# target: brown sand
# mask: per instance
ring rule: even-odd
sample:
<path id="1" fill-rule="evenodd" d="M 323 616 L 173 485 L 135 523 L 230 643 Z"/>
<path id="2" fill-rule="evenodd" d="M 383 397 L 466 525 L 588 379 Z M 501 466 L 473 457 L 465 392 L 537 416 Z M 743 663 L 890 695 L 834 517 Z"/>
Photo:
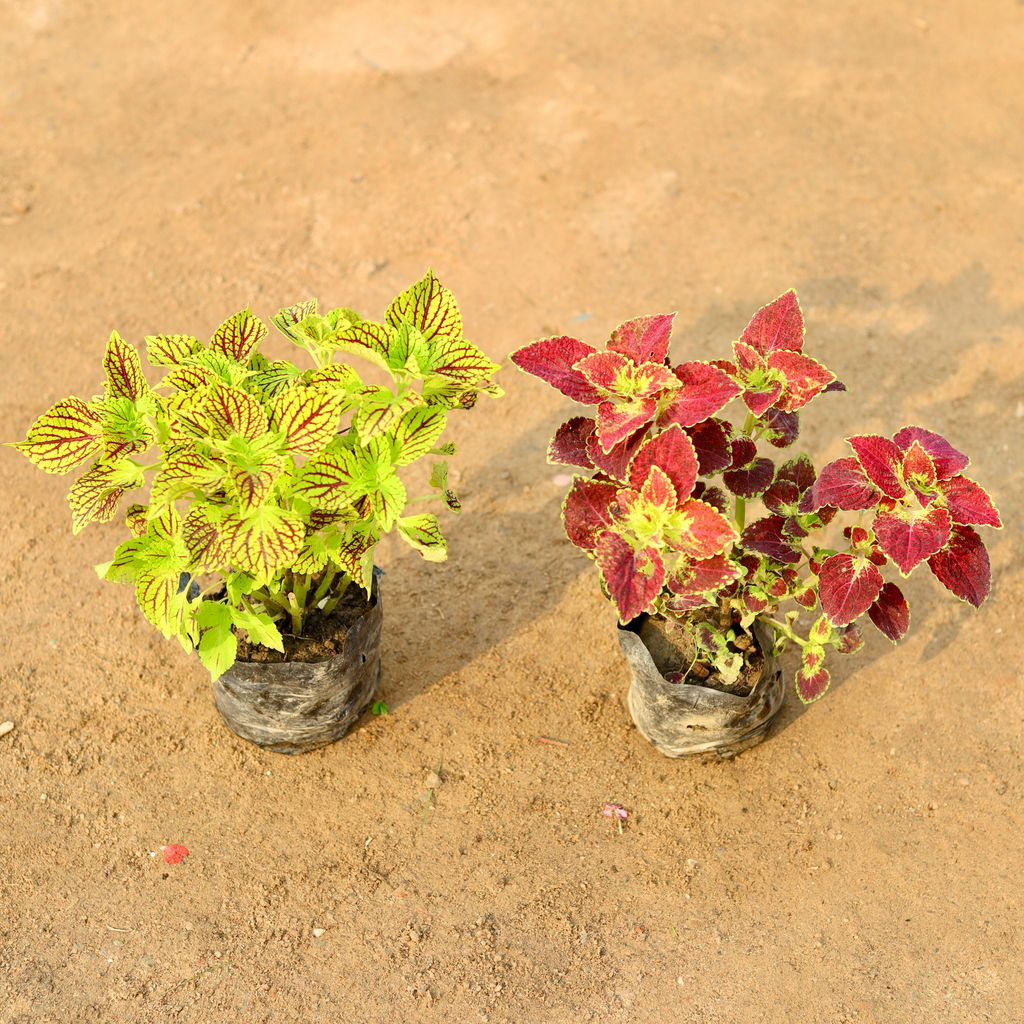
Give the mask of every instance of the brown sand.
<path id="1" fill-rule="evenodd" d="M 1015 1022 L 1022 1018 L 1021 830 L 1020 545 L 1024 224 L 1024 7 L 1010 0 L 825 4 L 648 2 L 307 4 L 8 0 L 0 8 L 1 437 L 12 438 L 57 397 L 95 393 L 101 348 L 112 326 L 132 340 L 168 328 L 205 334 L 246 302 L 262 314 L 307 295 L 373 312 L 430 264 L 458 295 L 471 332 L 494 357 L 545 333 L 574 331 L 596 343 L 627 316 L 678 309 L 676 357 L 717 357 L 757 306 L 795 285 L 809 321 L 809 347 L 851 386 L 811 407 L 801 445 L 821 459 L 841 454 L 843 435 L 919 422 L 948 433 L 995 492 L 1010 525 L 992 539 L 996 590 L 980 613 L 961 607 L 928 578 L 912 582 L 913 633 L 897 652 L 875 633 L 862 656 L 835 665 L 835 691 L 804 715 L 790 700 L 780 733 L 730 764 L 671 763 L 642 742 L 623 712 L 624 666 L 591 567 L 563 539 L 545 441 L 569 407 L 540 383 L 506 371 L 508 398 L 453 421 L 464 515 L 447 520 L 452 559 L 435 567 L 389 541 L 381 549 L 387 610 L 384 692 L 393 712 L 325 751 L 289 760 L 246 745 L 220 726 L 202 669 L 140 619 L 128 589 L 98 583 L 92 570 L 123 534 L 116 523 L 70 538 L 65 479 L 44 476 L 13 452 L 0 453 L 5 628 L 0 667 L 0 716 L 17 724 L 0 746 L 0 1023 L 95 1022 L 644 1022 Z M 192 855 L 175 867 L 149 855 L 163 843 L 187 844 Z M 606 800 L 631 810 L 622 836 L 598 812 Z"/>

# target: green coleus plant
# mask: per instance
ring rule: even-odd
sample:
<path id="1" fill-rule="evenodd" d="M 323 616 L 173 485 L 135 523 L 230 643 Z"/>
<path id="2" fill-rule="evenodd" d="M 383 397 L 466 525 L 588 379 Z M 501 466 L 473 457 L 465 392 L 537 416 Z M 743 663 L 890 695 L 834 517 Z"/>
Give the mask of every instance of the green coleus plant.
<path id="1" fill-rule="evenodd" d="M 673 315 L 641 317 L 619 326 L 602 352 L 570 336 L 539 340 L 512 354 L 513 362 L 577 402 L 595 408 L 595 416 L 575 416 L 558 429 L 549 449 L 549 461 L 589 472 L 574 479 L 562 509 L 567 537 L 596 562 L 605 594 L 614 602 L 623 625 L 647 613 L 686 624 L 699 654 L 689 672 L 698 680 L 716 673 L 729 686 L 740 676 L 749 644 L 748 629 L 757 616 L 774 630 L 776 652 L 792 643 L 802 651 L 795 687 L 803 702 L 823 696 L 831 678 L 824 664 L 827 649 L 850 654 L 863 646 L 858 622 L 865 616 L 893 643 L 903 638 L 909 626 L 909 609 L 899 584 L 882 573 L 905 577 L 923 564 L 958 599 L 978 607 L 990 591 L 989 559 L 975 526 L 1001 527 L 1000 517 L 985 489 L 963 474 L 969 459 L 938 434 L 913 425 L 892 436 L 858 435 L 847 438 L 853 454 L 829 463 L 818 473 L 807 454 L 777 464 L 762 448 L 788 449 L 798 438 L 800 410 L 821 393 L 846 389 L 829 369 L 803 352 L 804 320 L 792 290 L 757 312 L 733 347 L 733 360 L 669 362 Z M 824 529 L 839 512 L 853 514 L 838 547 L 824 539 Z M 732 421 L 719 415 L 735 400 L 743 413 Z M 759 501 L 762 515 L 748 523 L 748 502 Z M 801 614 L 817 609 L 808 628 L 797 629 Z"/>
<path id="2" fill-rule="evenodd" d="M 177 637 L 186 650 L 195 649 L 215 679 L 235 661 L 237 629 L 253 642 L 283 651 L 282 632 L 299 635 L 314 608 L 328 616 L 352 584 L 371 591 L 374 550 L 383 533 L 394 530 L 427 560 L 444 561 L 448 550 L 435 512 L 414 510 L 416 504 L 433 501 L 458 512 L 460 503 L 447 484 L 447 461 L 455 446 L 441 441 L 450 411 L 472 408 L 480 393 L 501 394 L 491 378 L 498 367 L 464 336 L 461 316 L 452 293 L 430 272 L 391 303 L 382 322 L 366 320 L 349 308 L 320 313 L 315 299 L 282 309 L 270 322 L 311 357 L 308 369 L 266 357 L 258 350 L 269 328 L 246 308 L 224 321 L 207 344 L 190 335 L 158 335 L 145 338 L 147 361 L 163 375 L 151 385 L 137 350 L 114 332 L 105 350 L 105 391 L 91 400 L 64 398 L 40 417 L 16 447 L 44 472 L 62 474 L 87 465 L 67 494 L 75 534 L 90 523 L 111 521 L 124 497 L 148 489 L 148 498 L 127 505 L 125 519 L 131 535 L 97 571 L 103 579 L 132 584 L 142 613 L 167 637 Z M 427 493 L 410 498 L 401 475 L 405 466 L 435 455 Z M 369 383 L 344 359 L 356 355 L 372 366 L 375 383 Z"/>

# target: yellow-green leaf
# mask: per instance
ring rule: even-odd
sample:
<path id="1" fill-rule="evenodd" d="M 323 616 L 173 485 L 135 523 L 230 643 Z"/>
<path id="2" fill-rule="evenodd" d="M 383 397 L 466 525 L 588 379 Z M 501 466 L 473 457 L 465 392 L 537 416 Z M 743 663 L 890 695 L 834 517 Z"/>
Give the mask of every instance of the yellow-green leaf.
<path id="1" fill-rule="evenodd" d="M 103 433 L 100 418 L 94 409 L 78 398 L 72 397 L 59 401 L 35 421 L 29 430 L 24 441 L 14 445 L 35 465 L 50 474 L 63 474 L 98 454 L 102 446 Z"/>

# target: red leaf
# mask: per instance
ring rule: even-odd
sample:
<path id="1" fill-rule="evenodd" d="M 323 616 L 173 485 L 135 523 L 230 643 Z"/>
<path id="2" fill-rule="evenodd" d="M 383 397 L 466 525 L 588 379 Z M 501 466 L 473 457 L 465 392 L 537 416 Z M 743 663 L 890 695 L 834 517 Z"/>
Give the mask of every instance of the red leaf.
<path id="1" fill-rule="evenodd" d="M 798 508 L 801 514 L 816 512 L 824 506 L 847 510 L 860 510 L 874 506 L 881 496 L 880 491 L 869 481 L 856 458 L 846 457 L 825 465 L 811 488 L 804 495 Z"/>
<path id="2" fill-rule="evenodd" d="M 598 407 L 597 428 L 596 433 L 602 449 L 607 453 L 626 440 L 639 429 L 645 427 L 654 417 L 658 404 L 654 398 L 639 398 L 627 403 L 602 402 Z"/>
<path id="3" fill-rule="evenodd" d="M 796 674 L 796 688 L 799 699 L 805 704 L 809 704 L 817 700 L 824 695 L 830 685 L 830 672 L 824 668 L 813 669 L 809 670 L 802 667 Z"/>
<path id="4" fill-rule="evenodd" d="M 748 465 L 756 458 L 757 450 L 755 442 L 747 437 L 739 437 L 732 440 L 730 447 L 731 457 L 729 469 L 738 469 Z"/>
<path id="5" fill-rule="evenodd" d="M 812 358 L 797 352 L 785 351 L 775 351 L 770 354 L 767 361 L 769 367 L 781 371 L 787 379 L 782 394 L 774 406 L 785 412 L 794 412 L 809 402 L 836 377 L 821 364 Z"/>
<path id="6" fill-rule="evenodd" d="M 785 448 L 794 443 L 799 433 L 799 415 L 794 412 L 785 412 L 779 409 L 769 409 L 763 418 L 766 426 L 764 438 L 770 444 L 778 448 Z"/>
<path id="7" fill-rule="evenodd" d="M 760 353 L 750 345 L 738 340 L 733 343 L 734 355 L 740 376 L 745 376 L 756 370 L 763 370 L 766 364 L 764 359 Z M 716 360 L 714 364 L 727 372 L 726 367 Z"/>
<path id="8" fill-rule="evenodd" d="M 794 484 L 801 495 L 813 486 L 817 477 L 814 465 L 809 456 L 803 454 L 785 462 L 779 469 L 775 479 L 782 481 L 790 481 Z"/>
<path id="9" fill-rule="evenodd" d="M 667 473 L 676 489 L 678 499 L 681 503 L 691 496 L 696 479 L 698 465 L 694 445 L 680 426 L 673 425 L 648 441 L 639 449 L 631 464 L 629 471 L 629 481 L 634 488 L 639 488 L 647 477 L 649 468 L 655 464 Z"/>
<path id="10" fill-rule="evenodd" d="M 901 451 L 907 451 L 914 441 L 918 441 L 933 460 L 940 480 L 948 479 L 960 473 L 969 463 L 968 457 L 956 449 L 940 435 L 917 426 L 908 426 L 903 428 L 894 435 L 894 441 Z"/>
<path id="11" fill-rule="evenodd" d="M 769 557 L 780 562 L 795 564 L 800 561 L 801 555 L 789 538 L 785 537 L 782 531 L 784 520 L 781 516 L 773 515 L 758 520 L 746 527 L 740 539 L 741 546 Z"/>
<path id="12" fill-rule="evenodd" d="M 903 593 L 895 583 L 887 582 L 883 586 L 877 598 L 868 611 L 871 621 L 891 642 L 896 643 L 905 636 L 909 627 L 909 607 Z"/>
<path id="13" fill-rule="evenodd" d="M 659 422 L 666 425 L 673 423 L 686 427 L 693 426 L 717 413 L 742 392 L 742 387 L 722 369 L 709 363 L 701 362 L 687 362 L 674 368 L 675 375 L 682 383 L 682 387 L 660 418 Z"/>
<path id="14" fill-rule="evenodd" d="M 618 480 L 628 480 L 628 467 L 646 436 L 647 430 L 645 425 L 620 443 L 615 446 L 608 452 L 604 452 L 595 433 L 587 441 L 587 454 L 595 467 L 602 472 Z"/>
<path id="15" fill-rule="evenodd" d="M 574 367 L 575 363 L 596 351 L 593 347 L 571 337 L 557 337 L 537 341 L 511 354 L 512 361 L 523 370 L 545 381 L 570 398 L 583 404 L 598 404 L 603 397 Z"/>
<path id="16" fill-rule="evenodd" d="M 666 474 L 658 466 L 652 466 L 640 491 L 640 499 L 645 505 L 652 506 L 671 512 L 676 510 L 677 498 L 673 484 Z"/>
<path id="17" fill-rule="evenodd" d="M 790 290 L 756 312 L 742 334 L 741 341 L 751 346 L 763 356 L 778 350 L 802 351 L 804 332 L 804 321 L 795 291 Z"/>
<path id="18" fill-rule="evenodd" d="M 632 376 L 632 366 L 625 356 L 611 351 L 598 351 L 575 362 L 575 369 L 600 392 L 627 397 L 629 393 L 622 387 Z"/>
<path id="19" fill-rule="evenodd" d="M 599 539 L 596 550 L 596 558 L 609 592 L 618 609 L 620 622 L 627 623 L 649 609 L 661 591 L 665 578 L 665 568 L 657 549 L 652 547 L 636 552 L 621 536 L 607 531 Z"/>
<path id="20" fill-rule="evenodd" d="M 549 446 L 548 453 L 548 461 L 555 464 L 576 466 L 587 469 L 593 469 L 594 465 L 588 453 L 588 441 L 594 437 L 595 423 L 593 419 L 585 417 L 576 417 L 559 426 Z"/>
<path id="21" fill-rule="evenodd" d="M 988 553 L 978 534 L 970 526 L 954 525 L 946 548 L 928 559 L 929 568 L 944 587 L 956 596 L 976 607 L 980 607 L 990 591 L 990 567 Z"/>
<path id="22" fill-rule="evenodd" d="M 945 499 L 952 521 L 964 525 L 986 525 L 998 528 L 1002 526 L 999 514 L 987 492 L 975 482 L 964 476 L 956 476 L 949 480 L 940 481 L 938 486 Z"/>
<path id="23" fill-rule="evenodd" d="M 695 448 L 698 461 L 698 472 L 702 475 L 707 475 L 730 466 L 732 461 L 730 440 L 731 428 L 729 424 L 717 419 L 709 419 L 685 429 Z"/>
<path id="24" fill-rule="evenodd" d="M 748 499 L 752 499 L 762 494 L 771 484 L 774 473 L 774 466 L 770 459 L 763 457 L 756 459 L 745 468 L 726 471 L 723 475 L 723 480 L 729 490 L 741 497 Z"/>
<path id="25" fill-rule="evenodd" d="M 170 865 L 175 865 L 180 863 L 189 855 L 189 851 L 186 846 L 176 845 L 164 845 L 160 847 L 165 862 Z"/>
<path id="26" fill-rule="evenodd" d="M 945 545 L 950 535 L 951 517 L 945 509 L 934 506 L 927 510 L 913 510 L 889 512 L 881 511 L 876 515 L 872 526 L 881 550 L 896 564 L 902 575 L 907 576 L 920 562 L 941 550 Z"/>
<path id="27" fill-rule="evenodd" d="M 882 589 L 883 579 L 878 569 L 868 561 L 860 561 L 848 553 L 832 555 L 824 561 L 819 572 L 819 592 L 823 611 L 835 626 L 845 626 L 867 611 Z"/>
<path id="28" fill-rule="evenodd" d="M 649 363 L 663 363 L 667 356 L 675 313 L 635 318 L 620 325 L 613 333 L 607 347 L 610 351 L 622 353 L 638 364 Z"/>
<path id="29" fill-rule="evenodd" d="M 903 453 L 892 440 L 876 435 L 862 435 L 847 438 L 868 478 L 887 496 L 893 498 L 903 497 L 906 492 L 899 476 L 903 460 Z"/>
<path id="30" fill-rule="evenodd" d="M 616 496 L 617 486 L 611 483 L 575 478 L 563 504 L 562 513 L 567 536 L 573 544 L 587 551 L 592 551 L 599 536 L 613 523 L 609 508 Z"/>
<path id="31" fill-rule="evenodd" d="M 904 453 L 903 465 L 904 477 L 908 482 L 917 487 L 932 488 L 936 482 L 937 478 L 936 466 L 932 458 L 919 442 L 914 440 Z"/>
<path id="32" fill-rule="evenodd" d="M 783 383 L 775 382 L 763 390 L 746 390 L 743 394 L 743 400 L 747 407 L 756 417 L 760 417 L 770 408 L 776 405 L 783 391 Z"/>
<path id="33" fill-rule="evenodd" d="M 702 594 L 718 590 L 741 576 L 741 569 L 724 554 L 718 554 L 713 557 L 686 563 L 669 578 L 666 585 L 674 594 Z"/>
<path id="34" fill-rule="evenodd" d="M 736 535 L 732 525 L 720 512 L 705 502 L 695 499 L 690 499 L 680 505 L 678 511 L 686 516 L 687 520 L 684 530 L 666 539 L 666 543 L 672 548 L 694 559 L 706 559 L 718 554 Z"/>

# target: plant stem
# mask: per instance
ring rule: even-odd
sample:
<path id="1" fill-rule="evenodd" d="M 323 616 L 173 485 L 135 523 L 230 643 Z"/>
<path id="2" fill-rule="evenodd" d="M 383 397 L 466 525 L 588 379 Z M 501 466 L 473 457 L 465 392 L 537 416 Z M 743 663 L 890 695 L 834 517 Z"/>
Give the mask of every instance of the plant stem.
<path id="1" fill-rule="evenodd" d="M 336 577 L 338 572 L 337 568 L 331 567 L 325 573 L 321 581 L 314 594 L 311 604 L 314 608 L 318 606 L 320 602 L 329 592 L 330 588 Z"/>
<path id="2" fill-rule="evenodd" d="M 786 624 L 764 616 L 759 616 L 760 620 L 774 629 L 781 635 L 802 647 L 806 647 L 809 642 L 795 634 L 791 627 Z"/>
<path id="3" fill-rule="evenodd" d="M 746 500 L 737 495 L 735 499 L 735 519 L 737 531 L 742 533 L 745 525 L 745 514 Z M 748 412 L 747 416 L 741 431 L 742 436 L 750 437 L 757 419 L 752 412 Z"/>
<path id="4" fill-rule="evenodd" d="M 351 578 L 346 574 L 342 584 L 336 593 L 330 598 L 329 598 L 321 611 L 322 616 L 326 619 L 331 615 L 345 594 L 351 582 Z"/>

